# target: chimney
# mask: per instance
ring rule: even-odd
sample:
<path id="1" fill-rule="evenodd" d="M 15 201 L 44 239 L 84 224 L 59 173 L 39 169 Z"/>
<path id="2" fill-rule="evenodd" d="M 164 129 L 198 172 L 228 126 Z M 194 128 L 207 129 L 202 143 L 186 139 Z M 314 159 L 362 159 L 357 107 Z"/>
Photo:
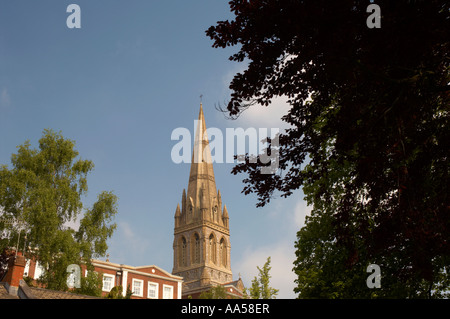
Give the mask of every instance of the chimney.
<path id="1" fill-rule="evenodd" d="M 14 256 L 11 256 L 8 262 L 8 271 L 5 276 L 3 280 L 6 284 L 5 286 L 8 291 L 10 295 L 17 295 L 19 287 L 20 280 L 23 279 L 24 270 L 26 262 L 25 258 L 20 252 Z"/>

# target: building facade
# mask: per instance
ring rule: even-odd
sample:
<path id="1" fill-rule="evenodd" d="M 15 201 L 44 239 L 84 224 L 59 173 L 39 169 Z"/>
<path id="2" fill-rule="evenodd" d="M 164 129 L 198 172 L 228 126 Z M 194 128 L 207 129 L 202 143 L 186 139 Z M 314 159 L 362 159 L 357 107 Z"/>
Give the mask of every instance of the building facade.
<path id="1" fill-rule="evenodd" d="M 106 297 L 113 287 L 118 286 L 122 286 L 122 295 L 125 296 L 128 288 L 132 291 L 131 299 L 180 299 L 182 295 L 182 286 L 183 278 L 172 274 L 155 265 L 143 266 L 135 266 L 113 263 L 109 261 L 92 260 L 91 262 L 94 267 L 94 271 L 102 274 L 102 296 Z M 30 259 L 26 259 L 22 277 L 29 277 L 35 280 L 39 278 L 44 270 L 40 263 Z M 85 277 L 87 274 L 86 266 L 81 265 L 81 276 Z"/>
<path id="2" fill-rule="evenodd" d="M 236 293 L 237 286 L 234 290 L 230 287 L 233 277 L 230 262 L 230 253 L 231 249 L 230 240 L 229 217 L 226 205 L 222 204 L 221 193 L 216 188 L 213 166 L 202 105 L 201 104 L 198 119 L 187 190 L 183 189 L 181 202 L 176 209 L 174 218 L 173 269 L 172 273 L 177 276 L 183 277 L 184 281 L 183 288 L 183 297 L 198 297 L 201 292 L 208 290 L 213 286 L 220 284 L 227 288 L 228 292 Z"/>
<path id="3" fill-rule="evenodd" d="M 137 266 L 137 267 L 121 264 L 112 263 L 108 261 L 93 260 L 94 271 L 103 273 L 103 278 L 102 293 L 105 297 L 114 286 L 122 286 L 122 296 L 126 295 L 127 287 L 131 290 L 132 294 L 131 299 L 181 299 L 182 293 L 182 286 L 183 278 L 171 274 L 155 265 L 143 266 Z M 87 270 L 82 269 L 85 276 Z"/>

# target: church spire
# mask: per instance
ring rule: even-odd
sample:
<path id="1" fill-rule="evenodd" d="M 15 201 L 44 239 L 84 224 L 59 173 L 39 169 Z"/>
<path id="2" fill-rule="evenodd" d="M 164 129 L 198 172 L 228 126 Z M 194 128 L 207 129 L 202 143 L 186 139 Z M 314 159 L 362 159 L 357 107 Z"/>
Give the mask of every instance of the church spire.
<path id="1" fill-rule="evenodd" d="M 212 161 L 207 132 L 202 104 L 200 104 L 200 108 L 195 136 L 188 186 L 186 195 L 188 199 L 191 198 L 194 204 L 194 214 L 197 218 L 195 219 L 210 219 L 210 213 L 217 204 L 216 194 L 217 194 Z M 211 200 L 215 198 L 215 202 Z"/>
<path id="2" fill-rule="evenodd" d="M 185 296 L 198 294 L 209 289 L 212 285 L 228 283 L 232 281 L 232 273 L 230 263 L 230 239 L 228 210 L 226 206 L 222 207 L 222 194 L 216 188 L 213 166 L 202 104 L 201 103 L 196 128 L 188 185 L 187 189 L 182 192 L 182 203 L 176 209 L 173 247 L 174 251 L 174 264 L 173 273 L 185 278 L 183 291 Z"/>
<path id="3" fill-rule="evenodd" d="M 198 118 L 197 122 L 197 126 L 194 139 L 194 148 L 192 156 L 191 169 L 191 177 L 193 173 L 193 169 L 198 167 L 192 164 L 202 163 L 206 163 L 211 164 L 211 170 L 212 168 L 212 161 L 207 132 L 203 110 L 202 104 L 200 104 L 200 109 Z"/>

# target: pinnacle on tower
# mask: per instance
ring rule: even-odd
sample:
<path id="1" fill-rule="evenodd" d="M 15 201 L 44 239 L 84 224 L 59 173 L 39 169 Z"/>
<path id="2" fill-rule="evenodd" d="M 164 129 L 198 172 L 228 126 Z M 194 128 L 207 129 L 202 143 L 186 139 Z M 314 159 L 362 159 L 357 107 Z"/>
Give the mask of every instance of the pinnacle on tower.
<path id="1" fill-rule="evenodd" d="M 223 212 L 223 218 L 227 218 L 228 220 L 229 217 L 228 212 L 226 206 L 227 205 L 224 205 Z"/>

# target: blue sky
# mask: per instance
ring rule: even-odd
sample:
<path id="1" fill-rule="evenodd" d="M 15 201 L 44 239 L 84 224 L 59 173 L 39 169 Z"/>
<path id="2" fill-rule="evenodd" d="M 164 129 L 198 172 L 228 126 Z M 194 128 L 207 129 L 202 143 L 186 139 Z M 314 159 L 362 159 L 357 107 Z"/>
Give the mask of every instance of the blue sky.
<path id="1" fill-rule="evenodd" d="M 229 83 L 235 73 L 245 69 L 245 64 L 230 62 L 228 58 L 237 48 L 213 49 L 211 40 L 204 35 L 206 29 L 220 20 L 233 19 L 226 1 L 196 0 L 186 1 L 124 0 L 68 1 L 56 0 L 22 1 L 0 2 L 0 164 L 9 164 L 11 155 L 27 138 L 35 147 L 44 129 L 50 128 L 75 141 L 81 158 L 93 160 L 96 169 L 88 176 L 89 192 L 83 201 L 89 208 L 102 190 L 112 190 L 118 197 L 117 229 L 109 243 L 110 261 L 136 266 L 153 264 L 172 272 L 173 215 L 188 182 L 189 164 L 175 164 L 171 158 L 171 149 L 177 142 L 170 139 L 175 128 L 186 127 L 194 136 L 194 120 L 197 119 L 201 93 L 207 126 L 224 130 L 229 127 L 256 128 L 286 127 L 279 119 L 287 109 L 285 100 L 277 98 L 269 108 L 255 106 L 235 121 L 228 120 L 213 107 L 229 98 Z M 235 280 L 240 273 L 247 287 L 268 256 L 272 257 L 272 287 L 280 289 L 279 298 L 293 298 L 294 276 L 292 272 L 296 234 L 309 210 L 300 191 L 287 199 L 277 198 L 264 208 L 256 208 L 256 197 L 241 195 L 243 177 L 229 174 L 234 164 L 216 163 L 214 167 L 217 185 L 230 216 L 231 246 L 231 265 Z M 66 7 L 73 2 L 81 7 L 81 29 L 68 29 Z"/>

